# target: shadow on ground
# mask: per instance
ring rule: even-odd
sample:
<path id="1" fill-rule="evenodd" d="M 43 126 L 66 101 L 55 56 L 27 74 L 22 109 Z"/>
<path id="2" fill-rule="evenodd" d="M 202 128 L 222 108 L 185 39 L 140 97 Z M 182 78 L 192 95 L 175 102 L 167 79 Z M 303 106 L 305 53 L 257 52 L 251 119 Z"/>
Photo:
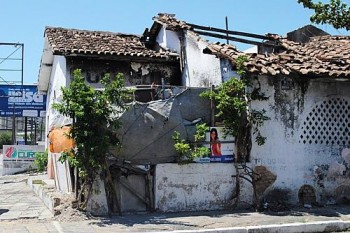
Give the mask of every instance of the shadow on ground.
<path id="1" fill-rule="evenodd" d="M 116 215 L 106 218 L 100 218 L 100 221 L 92 223 L 97 225 L 101 227 L 116 224 L 120 224 L 129 227 L 140 224 L 141 225 L 147 224 L 162 225 L 160 224 L 167 225 L 179 225 L 189 227 L 198 227 L 198 224 L 190 223 L 186 223 L 183 221 L 177 221 L 176 219 L 180 218 L 193 217 L 206 217 L 219 218 L 223 216 L 237 217 L 248 216 L 250 212 L 238 211 L 232 212 L 234 211 L 201 211 L 199 212 L 189 212 L 167 213 L 152 213 L 130 214 L 126 214 L 122 216 Z"/>
<path id="2" fill-rule="evenodd" d="M 9 211 L 9 209 L 0 209 L 0 215 Z"/>
<path id="3" fill-rule="evenodd" d="M 329 206 L 315 207 L 306 208 L 302 207 L 297 207 L 290 209 L 292 210 L 278 212 L 278 211 L 267 211 L 261 212 L 264 214 L 274 216 L 301 216 L 310 215 L 314 216 L 335 217 L 339 217 L 343 215 L 350 215 L 350 205 L 327 205 Z"/>

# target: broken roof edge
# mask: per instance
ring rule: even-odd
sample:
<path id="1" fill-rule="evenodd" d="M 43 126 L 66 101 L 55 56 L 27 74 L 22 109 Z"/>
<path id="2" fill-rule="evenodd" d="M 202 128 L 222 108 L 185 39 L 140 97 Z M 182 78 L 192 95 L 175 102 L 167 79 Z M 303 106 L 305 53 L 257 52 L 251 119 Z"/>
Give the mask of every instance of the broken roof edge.
<path id="1" fill-rule="evenodd" d="M 175 14 L 162 13 L 158 13 L 158 15 L 153 17 L 152 19 L 154 22 L 150 29 L 148 31 L 146 27 L 146 29 L 144 33 L 143 32 L 143 37 L 145 37 L 148 35 L 153 35 L 153 37 L 157 34 L 158 34 L 161 28 L 164 27 L 166 31 L 167 30 L 175 32 L 184 31 L 194 36 L 199 40 L 200 40 L 205 43 L 209 44 L 210 42 L 207 40 L 203 38 L 197 33 L 193 30 L 193 27 L 189 25 L 186 21 L 179 20 L 175 18 Z"/>
<path id="2" fill-rule="evenodd" d="M 169 30 L 175 31 L 184 30 L 182 29 L 191 30 L 192 28 L 192 27 L 188 25 L 185 21 L 179 20 L 176 17 L 175 19 L 175 14 L 162 13 L 158 13 L 158 15 L 153 17 L 152 19 L 153 21 L 162 25 L 166 25 Z"/>

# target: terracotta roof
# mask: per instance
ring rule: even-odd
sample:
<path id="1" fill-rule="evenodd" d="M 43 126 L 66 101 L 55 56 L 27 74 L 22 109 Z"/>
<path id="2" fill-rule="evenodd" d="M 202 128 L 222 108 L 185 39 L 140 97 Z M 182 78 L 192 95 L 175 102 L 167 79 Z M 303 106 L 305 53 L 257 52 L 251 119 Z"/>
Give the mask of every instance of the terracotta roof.
<path id="1" fill-rule="evenodd" d="M 159 12 L 158 16 L 153 17 L 153 20 L 163 25 L 166 25 L 167 29 L 174 31 L 185 29 L 189 30 L 192 29 L 185 21 L 181 21 L 177 19 L 176 19 L 174 14 L 160 13 Z"/>
<path id="2" fill-rule="evenodd" d="M 350 36 L 323 36 L 321 37 L 314 37 L 308 43 L 302 44 L 290 41 L 283 38 L 280 38 L 281 45 L 285 51 L 277 54 L 269 54 L 265 55 L 259 54 L 244 54 L 234 49 L 231 45 L 221 44 L 210 44 L 205 51 L 206 53 L 210 53 L 229 60 L 234 66 L 237 56 L 244 55 L 248 57 L 248 61 L 246 64 L 247 70 L 252 73 L 273 75 L 282 74 L 289 75 L 287 74 L 293 73 L 313 76 L 350 77 Z"/>
<path id="3" fill-rule="evenodd" d="M 177 58 L 177 55 L 165 52 L 159 52 L 146 48 L 140 40 L 140 37 L 135 35 L 114 33 L 110 32 L 81 30 L 51 27 L 46 27 L 45 32 L 53 53 L 67 55 L 71 54 L 94 55 L 112 55 L 145 57 L 165 59 L 173 58 Z"/>

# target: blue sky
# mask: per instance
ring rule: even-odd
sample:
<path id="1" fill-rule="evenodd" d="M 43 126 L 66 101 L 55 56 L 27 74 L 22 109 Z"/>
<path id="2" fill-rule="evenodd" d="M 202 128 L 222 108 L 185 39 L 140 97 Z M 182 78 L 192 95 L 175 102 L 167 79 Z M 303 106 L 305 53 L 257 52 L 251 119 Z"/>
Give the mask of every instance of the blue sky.
<path id="1" fill-rule="evenodd" d="M 138 34 L 142 34 L 144 29 L 152 25 L 152 17 L 160 13 L 173 13 L 179 19 L 190 23 L 221 28 L 225 28 L 225 17 L 227 16 L 230 30 L 249 32 L 258 34 L 275 33 L 282 35 L 310 23 L 309 18 L 312 12 L 304 8 L 294 0 L 163 0 L 32 0 L 5 0 L 1 2 L 0 13 L 0 43 L 24 43 L 23 78 L 25 84 L 37 83 L 40 61 L 44 43 L 43 37 L 45 26 L 52 26 L 90 30 L 94 30 Z M 11 46 L 0 45 L 0 85 L 4 79 L 8 82 L 21 80 L 21 71 L 1 71 L 5 69 L 21 70 L 21 63 L 17 60 L 10 61 L 1 59 L 13 53 L 10 57 L 15 58 L 21 58 L 21 50 Z M 349 35 L 347 31 L 334 29 L 328 25 L 315 25 L 333 35 Z M 350 4 L 350 0 L 345 0 L 346 4 Z M 213 38 L 213 42 L 218 41 Z"/>

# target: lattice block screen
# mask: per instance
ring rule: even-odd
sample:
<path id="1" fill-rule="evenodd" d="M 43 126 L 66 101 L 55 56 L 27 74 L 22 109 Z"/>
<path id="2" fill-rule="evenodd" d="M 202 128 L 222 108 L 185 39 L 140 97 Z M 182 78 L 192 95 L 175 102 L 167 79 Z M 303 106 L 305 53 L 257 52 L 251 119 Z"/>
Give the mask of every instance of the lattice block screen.
<path id="1" fill-rule="evenodd" d="M 348 101 L 342 98 L 331 98 L 333 99 L 326 100 L 321 103 L 316 105 L 308 115 L 302 124 L 301 130 L 301 134 L 299 139 L 299 143 L 308 144 L 315 144 L 338 145 L 350 145 L 350 106 Z"/>

